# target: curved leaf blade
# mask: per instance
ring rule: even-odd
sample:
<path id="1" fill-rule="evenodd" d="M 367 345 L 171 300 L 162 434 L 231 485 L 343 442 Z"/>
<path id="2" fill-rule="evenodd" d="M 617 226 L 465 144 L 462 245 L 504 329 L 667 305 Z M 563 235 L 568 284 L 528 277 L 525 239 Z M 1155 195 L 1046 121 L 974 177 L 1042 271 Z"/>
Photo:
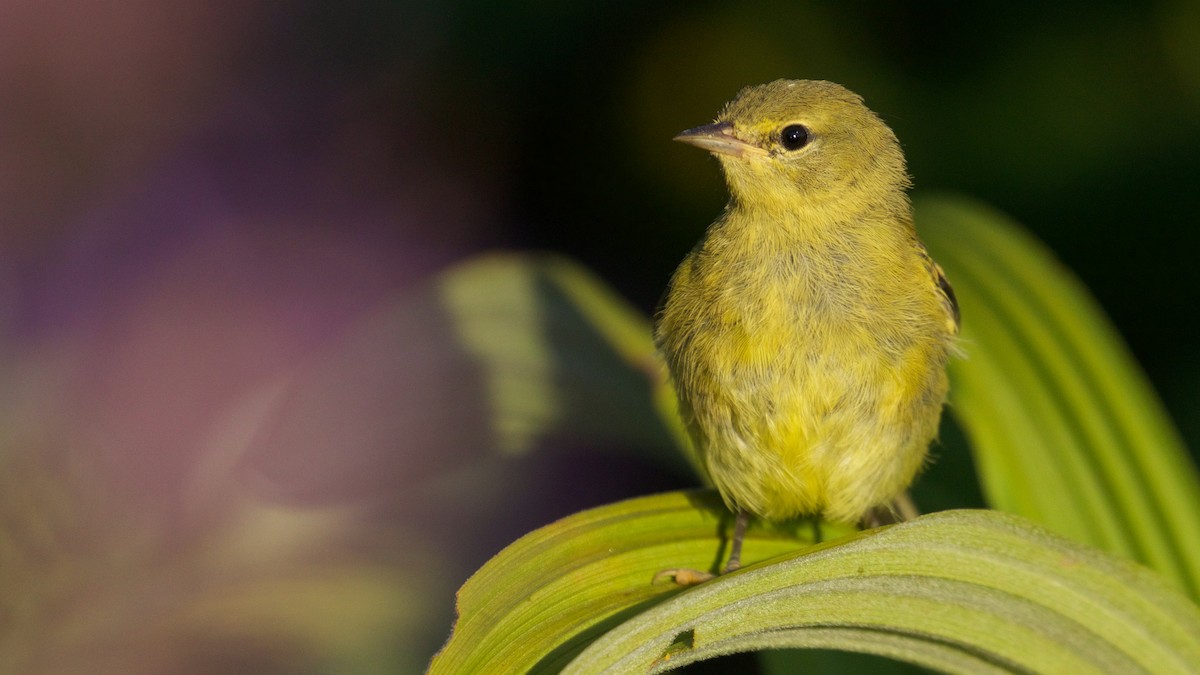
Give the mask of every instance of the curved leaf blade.
<path id="1" fill-rule="evenodd" d="M 1086 289 L 1044 247 L 1005 216 L 966 199 L 928 198 L 916 201 L 916 216 L 922 235 L 957 291 L 963 313 L 962 358 L 951 363 L 951 410 L 968 432 L 987 498 L 995 507 L 1031 518 L 1060 533 L 1150 565 L 1198 598 L 1200 593 L 1200 511 L 1200 480 L 1178 435 L 1145 378 Z"/>
<path id="2" fill-rule="evenodd" d="M 659 450 L 664 461 L 682 464 L 674 450 L 679 432 L 662 423 L 670 417 L 657 415 L 662 385 L 648 320 L 589 271 L 569 259 L 547 254 L 498 253 L 480 256 L 453 267 L 438 278 L 434 289 L 459 347 L 478 370 L 487 419 L 497 451 L 515 456 L 529 453 L 549 439 L 577 438 L 615 448 L 634 447 Z"/>
<path id="3" fill-rule="evenodd" d="M 1014 515 L 979 511 L 947 512 L 813 546 L 787 530 L 751 528 L 745 559 L 761 563 L 686 590 L 650 583 L 654 572 L 679 565 L 711 570 L 723 557 L 722 529 L 729 519 L 718 497 L 710 491 L 672 493 L 626 501 L 576 514 L 523 537 L 488 562 L 459 592 L 459 619 L 451 639 L 433 661 L 430 672 L 603 672 L 640 672 L 665 669 L 730 652 L 781 647 L 825 647 L 879 654 L 953 672 L 992 672 L 1021 669 L 1043 672 L 1192 672 L 1200 659 L 1200 610 L 1145 569 L 1052 534 Z"/>
<path id="4" fill-rule="evenodd" d="M 825 647 L 879 654 L 953 672 L 1195 672 L 1200 659 L 1200 611 L 1149 571 L 1049 533 L 1015 516 L 988 511 L 954 511 L 928 515 L 915 520 L 780 557 L 680 593 L 614 629 L 583 651 L 564 673 L 656 672 L 710 657 L 744 650 L 789 647 Z"/>
<path id="5" fill-rule="evenodd" d="M 650 321 L 616 294 L 604 282 L 576 263 L 564 258 L 548 257 L 541 264 L 545 275 L 613 349 L 621 356 L 626 366 L 643 373 L 653 385 L 654 406 L 664 426 L 670 433 L 677 447 L 681 449 L 697 474 L 701 476 L 705 475 L 681 420 L 676 394 L 667 379 L 666 365 L 654 345 Z"/>
<path id="6" fill-rule="evenodd" d="M 715 492 L 702 490 L 670 493 L 624 501 L 575 514 L 524 536 L 497 555 L 467 581 L 458 593 L 458 620 L 450 640 L 432 662 L 430 673 L 487 672 L 557 672 L 591 641 L 635 614 L 680 591 L 671 583 L 651 584 L 654 575 L 664 569 L 681 567 L 714 571 L 725 555 L 723 533 L 729 529 L 731 516 Z M 763 560 L 811 543 L 811 527 L 801 523 L 789 528 L 751 526 L 742 555 L 745 561 Z M 824 527 L 824 536 L 835 536 L 847 530 Z"/>

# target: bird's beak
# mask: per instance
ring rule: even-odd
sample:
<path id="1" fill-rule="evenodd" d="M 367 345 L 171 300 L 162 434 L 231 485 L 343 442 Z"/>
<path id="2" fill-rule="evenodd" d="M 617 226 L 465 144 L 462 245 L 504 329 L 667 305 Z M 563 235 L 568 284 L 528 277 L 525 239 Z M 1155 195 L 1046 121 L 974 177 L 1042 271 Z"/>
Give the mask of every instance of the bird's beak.
<path id="1" fill-rule="evenodd" d="M 726 122 L 719 122 L 686 130 L 676 135 L 673 140 L 693 145 L 717 154 L 722 154 L 742 158 L 750 155 L 765 156 L 770 153 L 755 145 L 742 141 L 734 136 L 732 123 Z"/>

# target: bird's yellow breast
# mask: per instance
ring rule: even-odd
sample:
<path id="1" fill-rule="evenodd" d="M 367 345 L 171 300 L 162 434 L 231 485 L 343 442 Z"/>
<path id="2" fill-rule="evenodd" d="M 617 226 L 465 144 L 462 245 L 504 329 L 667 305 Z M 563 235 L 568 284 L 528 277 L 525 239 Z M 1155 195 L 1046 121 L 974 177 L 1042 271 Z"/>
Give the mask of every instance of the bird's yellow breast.
<path id="1" fill-rule="evenodd" d="M 855 521 L 872 508 L 889 502 L 911 482 L 936 431 L 947 387 L 945 365 L 952 337 L 929 261 L 907 222 L 856 222 L 799 233 L 758 223 L 759 215 L 734 210 L 717 223 L 675 274 L 656 328 L 656 340 L 668 363 L 693 441 L 714 484 L 731 504 L 772 520 L 812 513 L 843 521 Z"/>

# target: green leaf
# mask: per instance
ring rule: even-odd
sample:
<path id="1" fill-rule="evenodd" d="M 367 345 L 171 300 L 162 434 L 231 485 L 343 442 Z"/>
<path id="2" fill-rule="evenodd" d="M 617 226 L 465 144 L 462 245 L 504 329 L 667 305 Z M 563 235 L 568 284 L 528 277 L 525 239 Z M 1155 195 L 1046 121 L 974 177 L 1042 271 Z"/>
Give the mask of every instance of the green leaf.
<path id="1" fill-rule="evenodd" d="M 951 411 L 967 430 L 988 501 L 999 509 L 1026 516 L 1072 538 L 1142 562 L 1161 572 L 1196 598 L 1200 598 L 1200 487 L 1196 469 L 1156 396 L 1097 305 L 1076 279 L 1039 243 L 1010 220 L 991 209 L 963 198 L 918 199 L 915 214 L 923 237 L 957 292 L 963 314 L 962 357 L 951 364 Z"/>
<path id="2" fill-rule="evenodd" d="M 780 529 L 752 529 L 746 548 L 747 561 L 769 560 L 685 590 L 650 583 L 655 571 L 680 565 L 710 569 L 721 556 L 723 507 L 711 491 L 640 498 L 583 512 L 529 534 L 501 552 L 466 583 L 458 595 L 460 617 L 453 636 L 431 665 L 431 673 L 487 672 L 629 672 L 655 671 L 730 652 L 779 647 L 824 647 L 878 654 L 955 672 L 1000 672 L 1016 669 L 1044 672 L 1193 672 L 1200 659 L 1200 611 L 1147 570 L 1047 532 L 1013 515 L 978 511 L 946 512 L 812 546 Z"/>
<path id="3" fill-rule="evenodd" d="M 676 415 L 655 415 L 655 409 L 674 404 L 663 399 L 665 384 L 651 337 L 650 322 L 591 273 L 573 261 L 550 255 L 520 254 L 494 254 L 473 259 L 445 272 L 435 286 L 458 344 L 479 369 L 495 444 L 501 454 L 522 455 L 547 438 L 561 439 L 564 434 L 616 448 L 672 449 L 682 432 L 661 422 Z"/>
<path id="4" fill-rule="evenodd" d="M 651 584 L 656 572 L 679 567 L 715 571 L 725 555 L 722 533 L 729 528 L 731 515 L 714 491 L 677 492 L 629 500 L 576 514 L 524 536 L 496 556 L 467 581 L 457 595 L 459 619 L 449 642 L 432 663 L 431 673 L 486 672 L 556 672 L 593 639 L 652 604 L 680 591 L 673 583 Z M 812 524 L 802 523 L 783 528 L 752 525 L 747 534 L 743 554 L 744 561 L 763 560 L 811 542 Z M 846 529 L 825 528 L 824 536 L 842 535 Z"/>
<path id="5" fill-rule="evenodd" d="M 578 264 L 563 258 L 547 258 L 541 262 L 546 276 L 617 353 L 624 359 L 625 365 L 639 371 L 648 377 L 653 384 L 654 405 L 664 426 L 671 434 L 676 446 L 682 449 L 698 475 L 704 475 L 679 414 L 678 400 L 667 379 L 666 366 L 653 343 L 651 323 L 615 294 L 604 283 Z"/>

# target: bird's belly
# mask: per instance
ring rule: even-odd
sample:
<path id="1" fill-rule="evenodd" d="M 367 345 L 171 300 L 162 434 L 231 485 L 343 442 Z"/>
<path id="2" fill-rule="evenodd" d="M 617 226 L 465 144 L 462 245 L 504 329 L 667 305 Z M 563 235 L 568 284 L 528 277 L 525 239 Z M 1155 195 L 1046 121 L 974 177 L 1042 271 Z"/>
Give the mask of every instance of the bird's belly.
<path id="1" fill-rule="evenodd" d="M 688 393 L 689 425 L 712 480 L 731 503 L 771 520 L 815 513 L 837 520 L 854 521 L 872 507 L 889 502 L 909 483 L 922 464 L 930 440 L 934 437 L 946 389 L 944 350 L 934 341 L 891 335 L 885 340 L 865 325 L 810 317 L 805 322 L 764 321 L 760 315 L 753 323 L 736 324 L 676 355 L 677 370 L 699 379 L 681 388 Z"/>

